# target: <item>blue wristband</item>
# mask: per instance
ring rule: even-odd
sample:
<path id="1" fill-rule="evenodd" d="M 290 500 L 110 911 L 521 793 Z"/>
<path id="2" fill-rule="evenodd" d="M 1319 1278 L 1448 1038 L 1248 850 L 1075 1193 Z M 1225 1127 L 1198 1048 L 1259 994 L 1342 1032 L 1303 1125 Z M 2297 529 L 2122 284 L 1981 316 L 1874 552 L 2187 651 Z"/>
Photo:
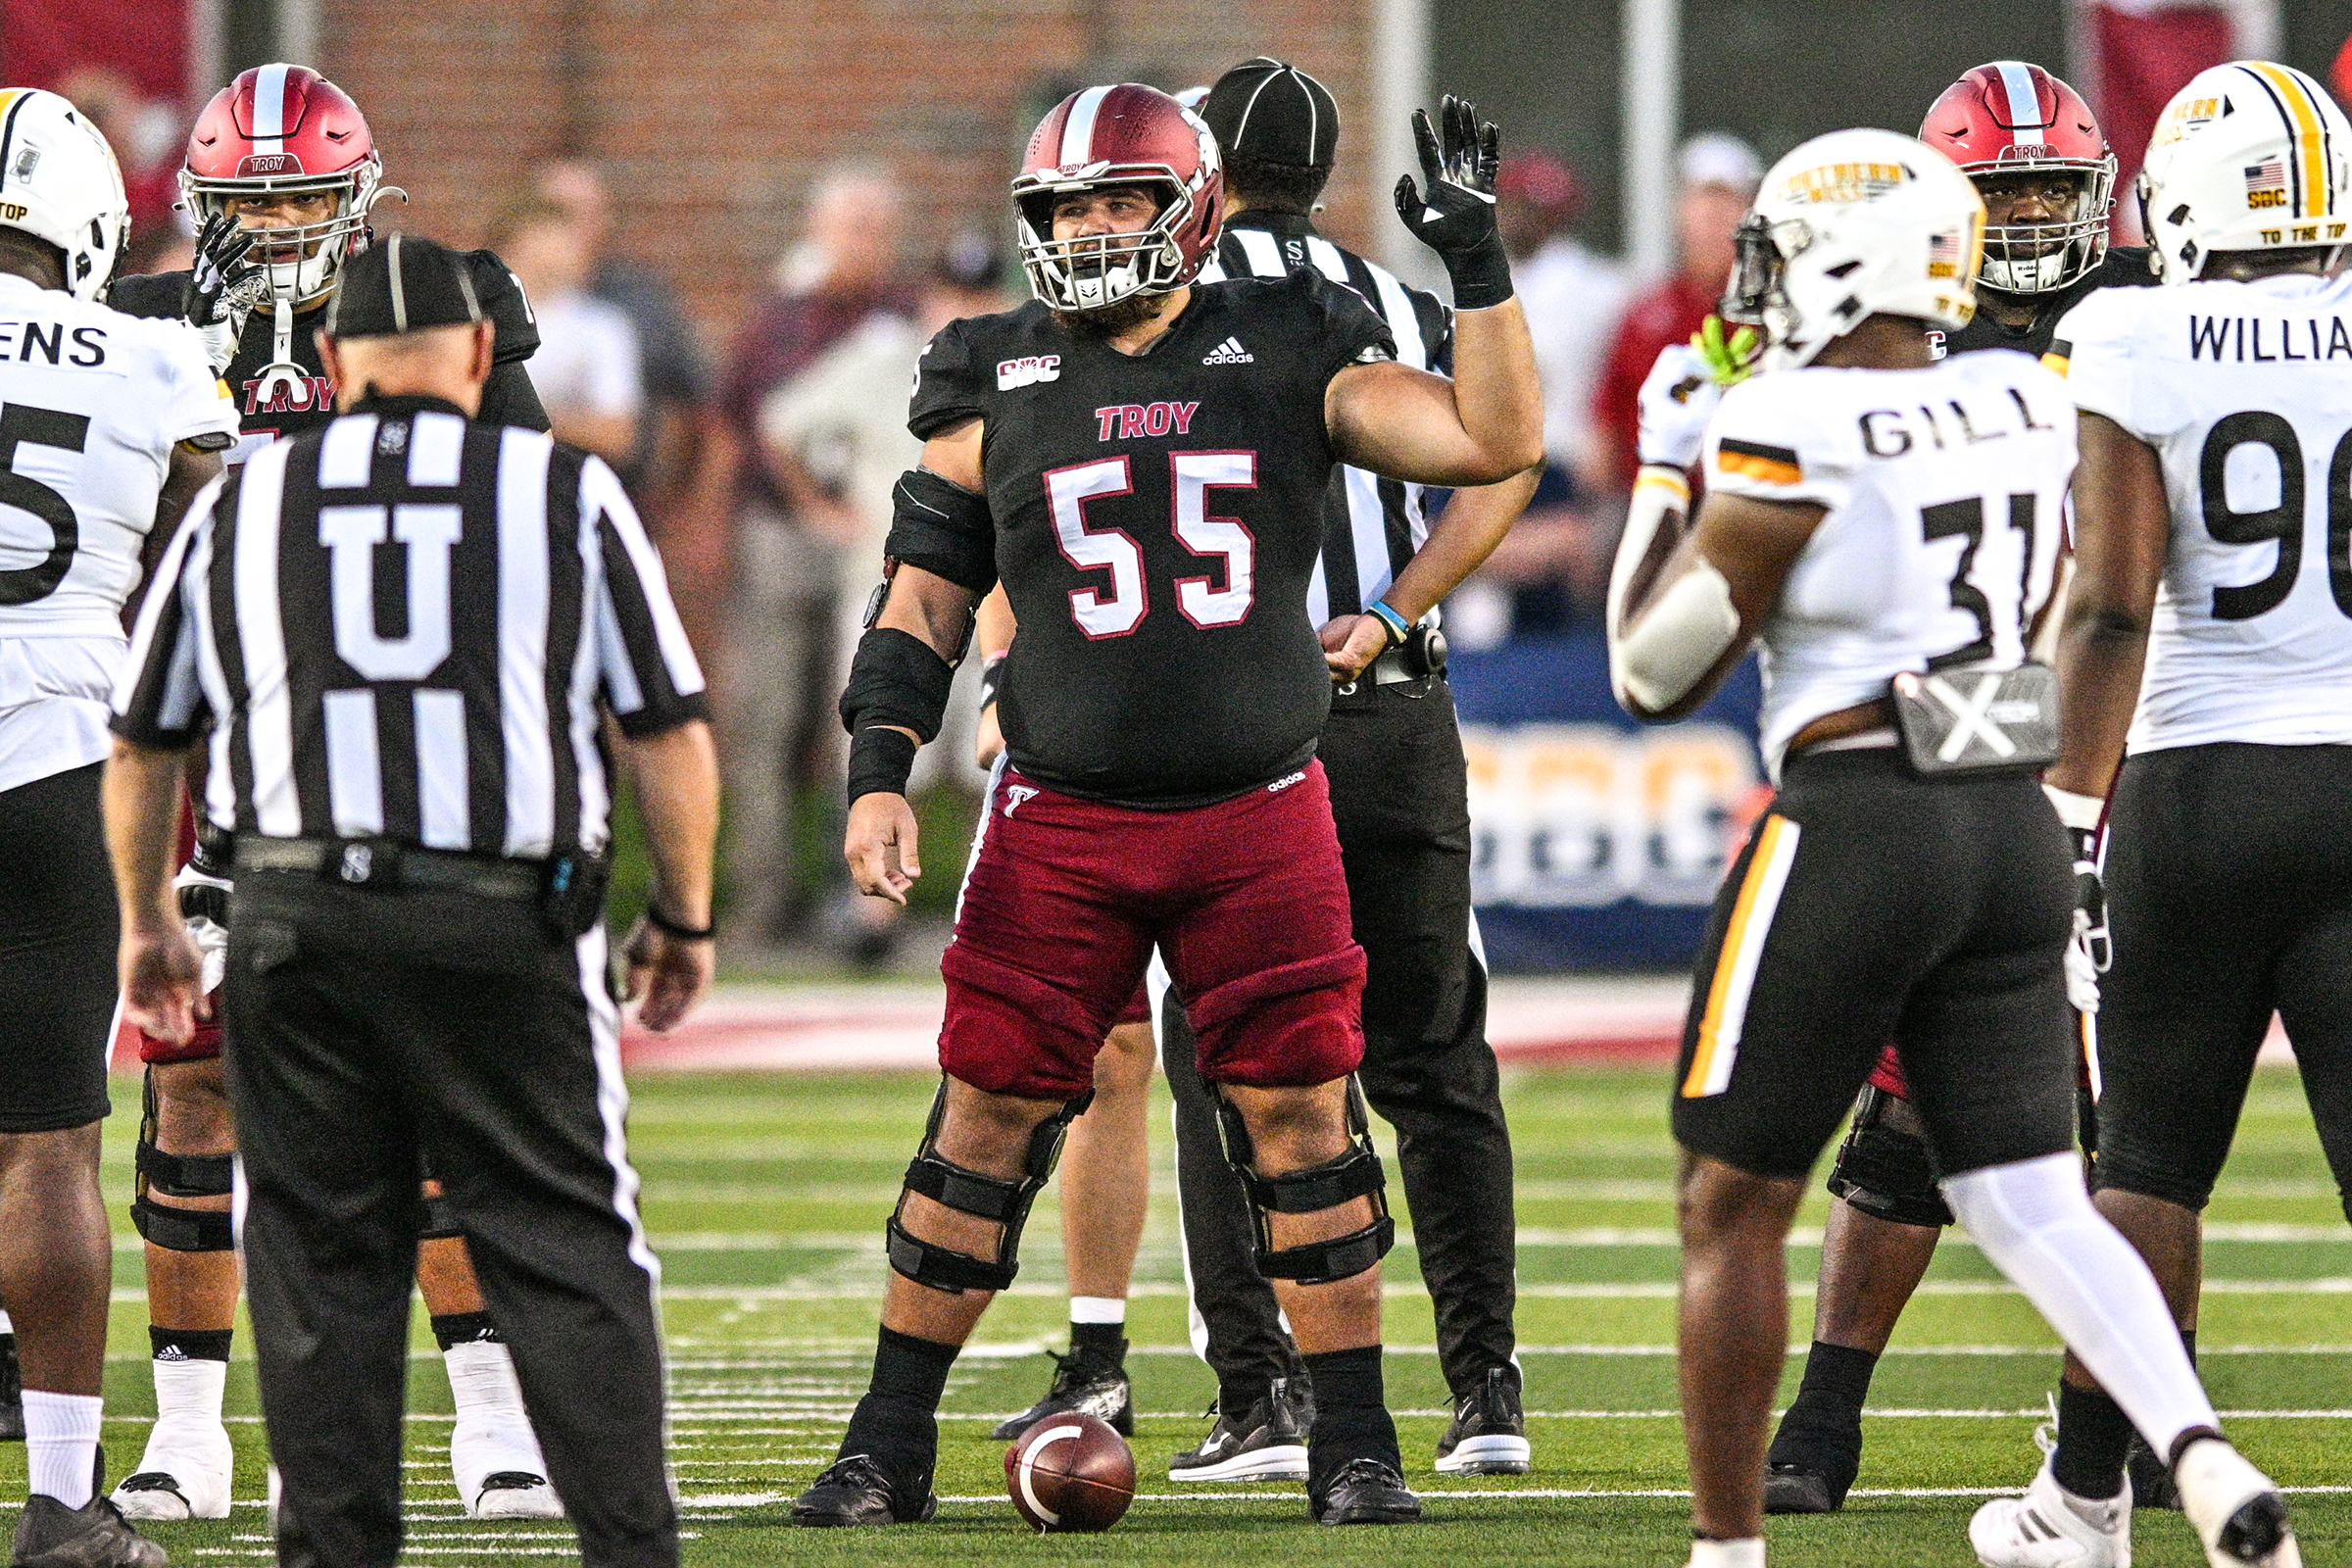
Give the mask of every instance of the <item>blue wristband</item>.
<path id="1" fill-rule="evenodd" d="M 1401 646 L 1410 638 L 1411 624 L 1396 611 L 1382 600 L 1376 600 L 1366 606 L 1365 612 L 1381 621 L 1388 635 L 1388 641 L 1391 648 Z"/>

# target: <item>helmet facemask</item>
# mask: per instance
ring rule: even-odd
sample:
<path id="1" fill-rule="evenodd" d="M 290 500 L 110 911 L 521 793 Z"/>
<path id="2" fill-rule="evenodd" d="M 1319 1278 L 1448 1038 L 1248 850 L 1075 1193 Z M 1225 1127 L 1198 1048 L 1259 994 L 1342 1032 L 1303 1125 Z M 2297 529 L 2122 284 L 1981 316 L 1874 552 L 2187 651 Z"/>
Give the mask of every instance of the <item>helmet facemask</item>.
<path id="1" fill-rule="evenodd" d="M 1127 168 L 1072 181 L 1016 180 L 1014 193 L 1021 259 L 1035 297 L 1056 312 L 1091 313 L 1129 299 L 1169 293 L 1187 280 L 1187 257 L 1175 236 L 1196 219 L 1194 195 L 1169 168 L 1154 165 L 1150 171 Z M 1054 234 L 1054 207 L 1060 197 L 1120 187 L 1142 188 L 1160 202 L 1153 222 L 1137 231 L 1098 233 L 1057 240 Z"/>
<path id="2" fill-rule="evenodd" d="M 1726 322 L 1755 327 L 1762 348 L 1790 347 L 1803 323 L 1787 290 L 1787 263 L 1812 244 L 1812 227 L 1803 219 L 1788 219 L 1776 223 L 1753 211 L 1740 222 L 1734 236 L 1735 264 L 1719 308 Z"/>
<path id="3" fill-rule="evenodd" d="M 1982 188 L 1986 182 L 2016 175 L 2037 175 L 2043 178 L 2070 177 L 2075 186 L 2072 212 L 2067 218 L 2033 223 L 1988 224 L 1984 232 L 1984 256 L 1978 281 L 1981 287 L 2009 295 L 2034 295 L 2062 289 L 2086 274 L 2105 257 L 2108 240 L 2107 217 L 2115 172 L 2112 156 L 2103 165 L 2089 166 L 2074 161 L 2035 162 L 1969 170 Z"/>

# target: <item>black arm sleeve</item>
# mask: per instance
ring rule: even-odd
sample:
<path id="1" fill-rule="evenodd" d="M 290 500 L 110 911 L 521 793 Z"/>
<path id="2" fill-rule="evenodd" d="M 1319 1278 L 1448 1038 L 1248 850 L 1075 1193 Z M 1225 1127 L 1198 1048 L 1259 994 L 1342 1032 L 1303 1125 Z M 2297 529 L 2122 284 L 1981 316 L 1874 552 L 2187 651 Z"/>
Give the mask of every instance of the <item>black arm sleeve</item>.
<path id="1" fill-rule="evenodd" d="M 925 744 L 937 737 L 944 718 L 954 675 L 953 666 L 925 642 L 902 629 L 877 627 L 867 630 L 859 641 L 839 708 L 844 726 L 854 736 L 878 725 L 910 729 Z"/>
<path id="2" fill-rule="evenodd" d="M 484 385 L 478 419 L 482 422 L 516 426 L 547 433 L 552 426 L 525 366 L 518 362 L 495 363 Z"/>
<path id="3" fill-rule="evenodd" d="M 919 467 L 906 472 L 894 489 L 894 517 L 885 548 L 886 557 L 899 563 L 917 566 L 982 596 L 996 586 L 995 528 L 987 498 Z"/>

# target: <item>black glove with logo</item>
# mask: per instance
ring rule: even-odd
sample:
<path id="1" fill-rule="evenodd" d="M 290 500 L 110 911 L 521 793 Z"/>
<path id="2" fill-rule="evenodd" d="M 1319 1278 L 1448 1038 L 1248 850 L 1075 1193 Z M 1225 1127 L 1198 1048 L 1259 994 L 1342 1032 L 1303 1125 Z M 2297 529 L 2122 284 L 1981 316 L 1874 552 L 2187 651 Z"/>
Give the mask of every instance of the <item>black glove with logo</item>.
<path id="1" fill-rule="evenodd" d="M 1412 124 L 1426 189 L 1418 189 L 1411 174 L 1401 176 L 1395 190 L 1396 207 L 1402 221 L 1424 243 L 1437 252 L 1451 280 L 1456 310 L 1477 310 L 1500 305 L 1513 295 L 1508 259 L 1498 231 L 1494 188 L 1499 160 L 1499 129 L 1493 123 L 1479 124 L 1473 104 L 1448 94 L 1441 103 L 1443 141 L 1424 111 L 1414 111 Z"/>
<path id="2" fill-rule="evenodd" d="M 232 358 L 245 310 L 237 298 L 243 287 L 263 271 L 263 264 L 250 259 L 256 236 L 226 214 L 215 214 L 206 220 L 197 237 L 194 260 L 181 296 L 182 316 L 203 337 L 217 374 L 223 370 Z"/>

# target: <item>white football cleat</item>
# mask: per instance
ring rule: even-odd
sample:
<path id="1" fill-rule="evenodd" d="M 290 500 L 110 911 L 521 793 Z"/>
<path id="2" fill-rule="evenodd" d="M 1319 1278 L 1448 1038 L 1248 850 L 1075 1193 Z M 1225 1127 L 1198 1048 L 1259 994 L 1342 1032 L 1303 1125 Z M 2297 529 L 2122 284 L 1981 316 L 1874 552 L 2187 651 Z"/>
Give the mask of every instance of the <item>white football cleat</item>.
<path id="1" fill-rule="evenodd" d="M 523 1403 L 508 1347 L 496 1341 L 474 1341 L 452 1346 L 443 1352 L 457 1413 L 450 1446 L 452 1475 L 467 1517 L 488 1519 L 563 1519 L 563 1505 L 546 1478 L 546 1463 Z"/>
<path id="2" fill-rule="evenodd" d="M 233 1448 L 224 1425 L 216 1420 L 178 1416 L 160 1418 L 152 1430 L 139 1465 L 113 1490 L 112 1501 L 124 1517 L 139 1523 L 225 1519 L 229 1516 Z"/>
<path id="3" fill-rule="evenodd" d="M 1995 1498 L 1979 1508 L 1968 1527 L 1971 1544 L 1984 1568 L 2131 1568 L 2130 1529 L 2132 1500 L 2128 1477 L 2116 1498 L 2097 1500 L 2075 1497 L 2056 1482 L 2047 1458 L 2024 1496 Z"/>
<path id="4" fill-rule="evenodd" d="M 2288 1521 L 2286 1505 L 2276 1484 L 2234 1450 L 2224 1439 L 2214 1438 L 2197 1440 L 2184 1449 L 2173 1470 L 2184 1510 L 2213 1568 L 2302 1568 L 2299 1547 Z"/>

